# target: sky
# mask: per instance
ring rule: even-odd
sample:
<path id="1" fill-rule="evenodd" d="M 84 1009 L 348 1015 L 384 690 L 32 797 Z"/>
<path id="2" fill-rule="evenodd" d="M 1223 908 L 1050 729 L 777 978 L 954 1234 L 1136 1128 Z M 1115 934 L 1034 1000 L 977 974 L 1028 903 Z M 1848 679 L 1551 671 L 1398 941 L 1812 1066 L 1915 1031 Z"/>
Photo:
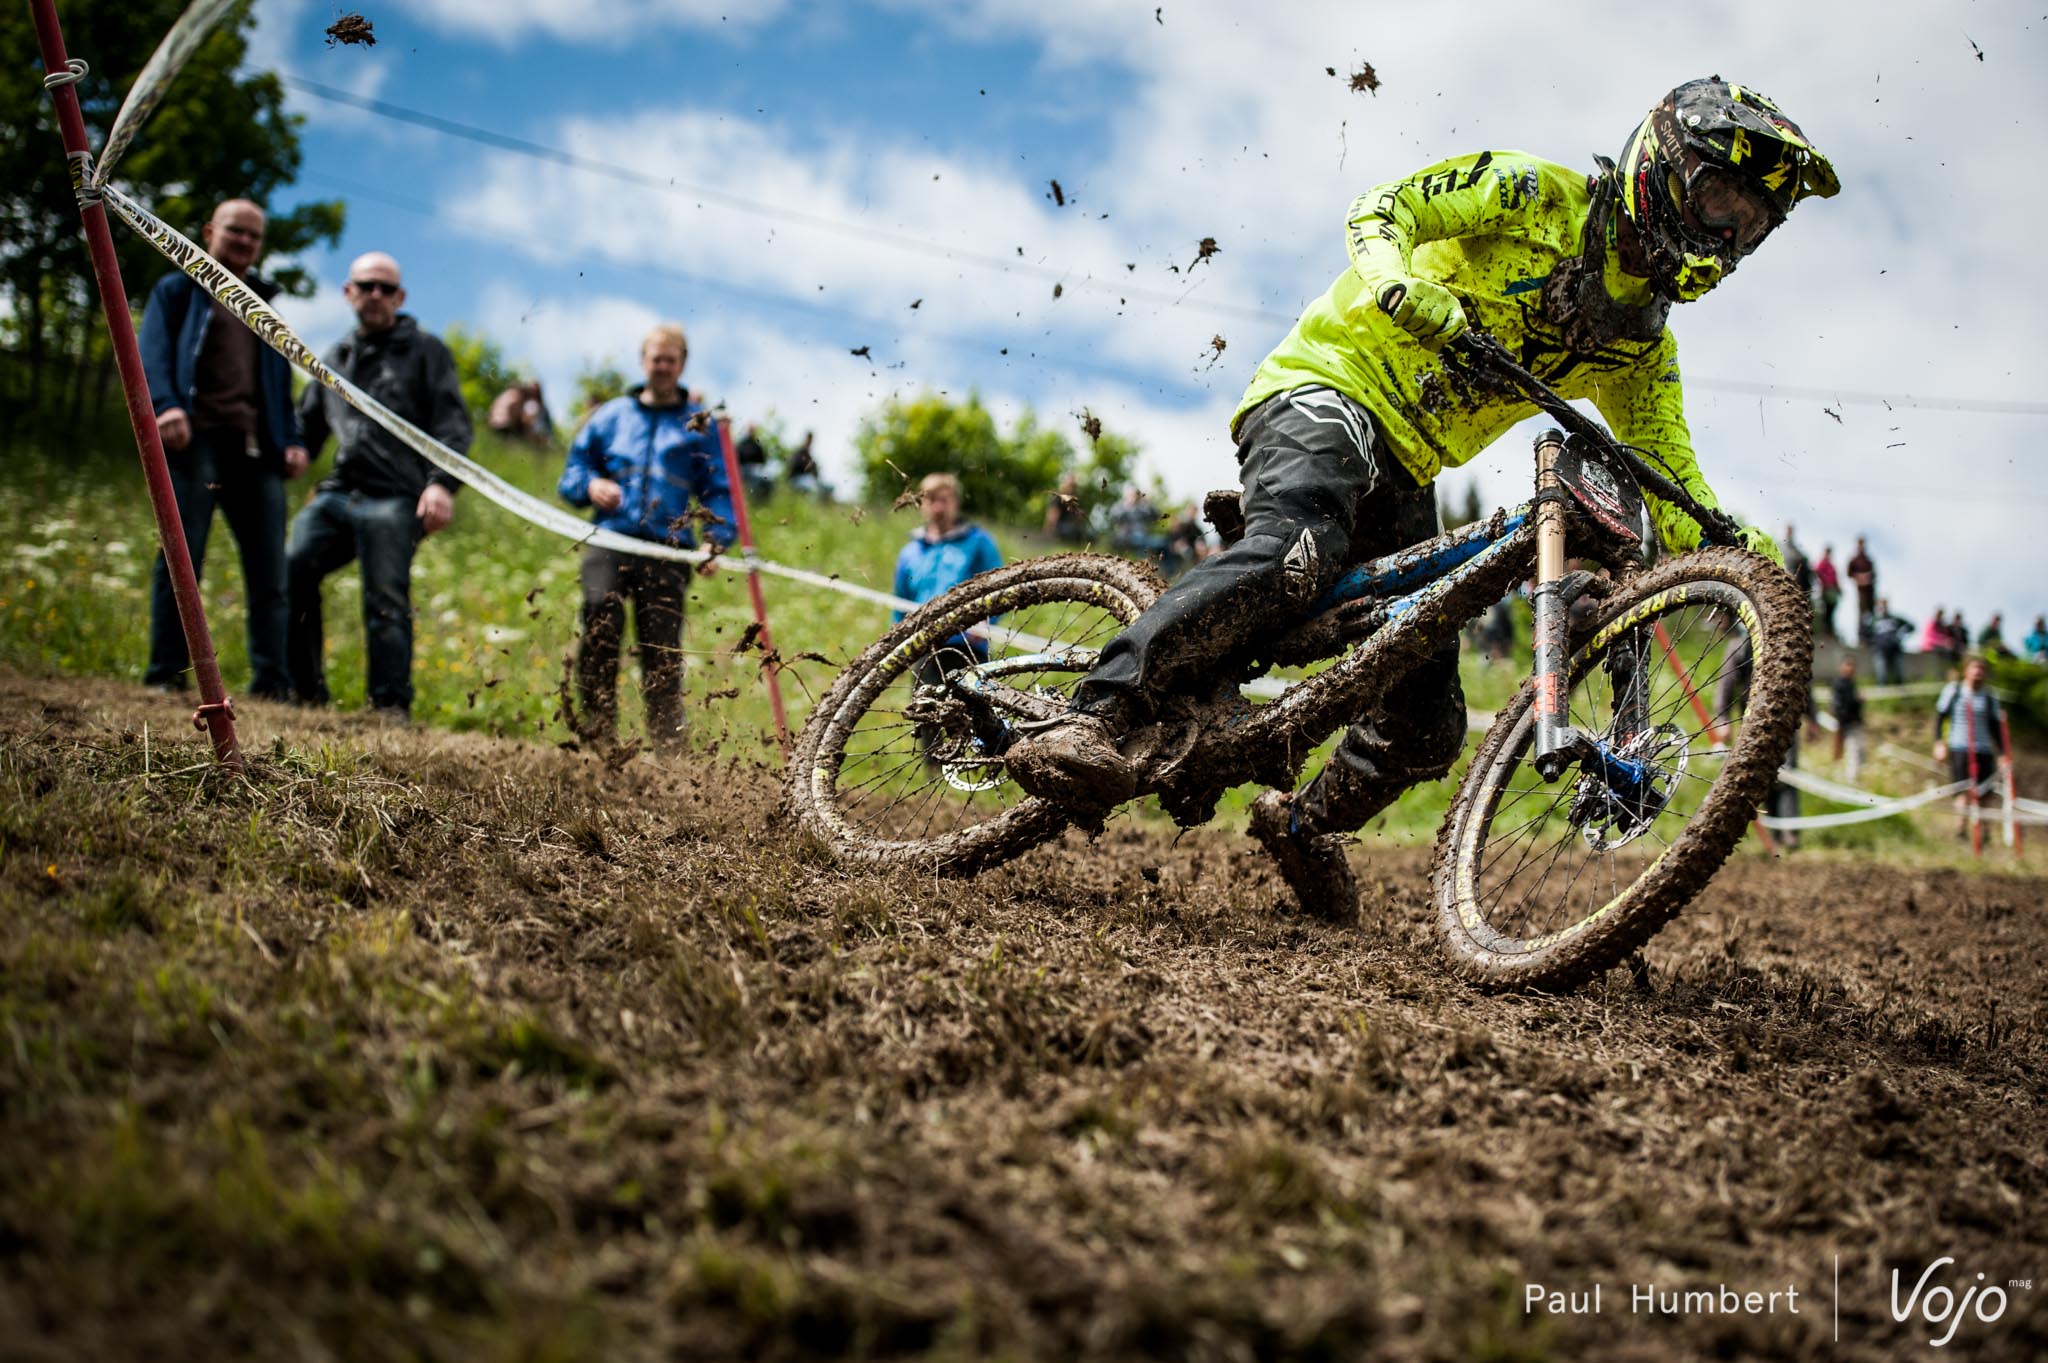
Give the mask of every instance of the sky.
<path id="1" fill-rule="evenodd" d="M 1724 503 L 1775 533 L 1790 522 L 1811 557 L 1867 534 L 1883 592 L 1914 619 L 1960 603 L 1975 626 L 2000 609 L 2013 643 L 2048 604 L 2048 479 L 2042 478 L 2048 317 L 2031 295 L 2047 194 L 2037 169 L 2047 104 L 2048 4 L 1878 0 L 1678 6 L 1466 0 L 1458 5 L 1137 3 L 1108 0 L 424 0 L 365 6 L 376 46 L 329 46 L 326 0 L 259 0 L 250 64 L 281 70 L 305 127 L 298 197 L 347 199 L 348 228 L 338 247 L 305 258 L 325 286 L 283 310 L 308 343 L 324 349 L 352 324 L 338 287 L 349 258 L 371 248 L 397 255 L 422 324 L 482 329 L 566 408 L 577 372 L 607 360 L 633 373 L 638 337 L 657 320 L 681 320 L 691 336 L 688 381 L 744 418 L 815 430 L 827 473 L 848 487 L 856 424 L 891 395 L 978 392 L 1006 423 L 1027 408 L 1079 441 L 1083 409 L 1142 443 L 1145 469 L 1185 498 L 1237 481 L 1227 421 L 1259 361 L 1345 264 L 1342 220 L 1355 195 L 1447 156 L 1506 147 L 1591 169 L 1673 84 L 1715 72 L 1770 93 L 1835 163 L 1844 192 L 1809 202 L 1713 295 L 1673 311 L 1696 452 Z M 1439 484 L 1454 502 L 1475 482 L 1488 507 L 1528 497 L 1529 426 Z M 307 81 L 615 167 L 610 176 L 408 123 L 316 93 Z M 1381 87 L 1357 92 L 1347 78 L 1369 61 Z"/>

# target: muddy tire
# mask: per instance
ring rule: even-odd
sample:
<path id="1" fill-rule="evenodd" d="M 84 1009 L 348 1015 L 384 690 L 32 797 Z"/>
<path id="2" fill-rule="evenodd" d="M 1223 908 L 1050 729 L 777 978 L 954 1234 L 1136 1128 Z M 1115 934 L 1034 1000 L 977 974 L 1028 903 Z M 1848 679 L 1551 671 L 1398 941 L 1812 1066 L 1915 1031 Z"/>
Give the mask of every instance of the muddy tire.
<path id="1" fill-rule="evenodd" d="M 947 641 L 1000 615 L 1001 625 L 1081 648 L 1099 650 L 1155 600 L 1164 586 L 1148 568 L 1107 555 L 1071 554 L 1029 560 L 978 576 L 913 612 L 851 662 L 810 716 L 791 761 L 790 801 L 801 827 L 845 862 L 910 867 L 936 874 L 967 875 L 1008 860 L 1056 836 L 1069 822 L 1057 805 L 1023 795 L 993 761 L 978 768 L 940 767 L 920 756 L 917 725 L 900 713 L 920 669 L 945 652 Z M 1080 670 L 1047 668 L 1009 682 L 1047 695 L 1066 693 L 1082 674 Z"/>
<path id="2" fill-rule="evenodd" d="M 1570 724 L 1596 734 L 1614 715 L 1616 681 L 1604 662 L 1631 645 L 1652 663 L 1636 684 L 1647 699 L 1649 724 L 1637 749 L 1668 795 L 1645 807 L 1658 813 L 1617 817 L 1618 802 L 1577 769 L 1550 785 L 1529 765 L 1535 736 L 1530 683 L 1501 711 L 1475 755 L 1439 836 L 1433 882 L 1442 943 L 1457 974 L 1485 987 L 1569 990 L 1595 977 L 1637 950 L 1696 895 L 1736 846 L 1771 786 L 1807 708 L 1812 650 L 1810 608 L 1782 568 L 1746 551 L 1722 548 L 1696 552 L 1655 568 L 1617 590 L 1576 634 L 1568 669 Z M 1740 638 L 1754 641 L 1746 709 L 1737 710 L 1729 679 L 1742 673 Z"/>

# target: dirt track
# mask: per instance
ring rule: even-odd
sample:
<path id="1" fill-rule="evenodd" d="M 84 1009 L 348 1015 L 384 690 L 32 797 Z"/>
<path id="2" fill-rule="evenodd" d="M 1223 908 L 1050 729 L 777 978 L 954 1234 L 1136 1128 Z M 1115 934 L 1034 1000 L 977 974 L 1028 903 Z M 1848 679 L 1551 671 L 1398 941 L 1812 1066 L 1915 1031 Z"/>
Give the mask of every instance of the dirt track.
<path id="1" fill-rule="evenodd" d="M 1447 980 L 1431 953 L 1423 852 L 1362 850 L 1374 922 L 1361 932 L 1302 925 L 1275 912 L 1279 887 L 1241 838 L 1211 831 L 1174 841 L 1127 826 L 961 884 L 839 872 L 787 833 L 765 774 L 709 765 L 677 770 L 245 706 L 257 788 L 208 777 L 170 702 L 111 684 L 59 682 L 60 705 L 19 677 L 0 685 L 0 1357 L 437 1358 L 938 1356 L 1284 1358 L 1922 1358 L 1945 1327 L 1892 1321 L 1890 1278 L 2025 1280 L 1996 1322 L 1965 1321 L 1939 1356 L 2015 1359 L 2047 1354 L 2048 881 L 1831 862 L 1737 863 L 1627 972 L 1570 999 L 1482 996 Z M 1716 1288 L 1800 1291 L 1798 1314 L 1631 1316 L 1629 1287 Z M 1604 1295 L 1598 1318 L 1525 1313 L 1526 1284 Z"/>

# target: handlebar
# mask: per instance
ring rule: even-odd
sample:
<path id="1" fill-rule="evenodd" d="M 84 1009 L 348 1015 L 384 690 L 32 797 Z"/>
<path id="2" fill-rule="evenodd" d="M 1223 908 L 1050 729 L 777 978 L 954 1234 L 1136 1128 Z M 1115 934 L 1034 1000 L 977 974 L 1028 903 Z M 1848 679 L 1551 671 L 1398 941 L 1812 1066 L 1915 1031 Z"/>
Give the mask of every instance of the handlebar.
<path id="1" fill-rule="evenodd" d="M 1681 510 L 1699 526 L 1706 543 L 1742 547 L 1739 523 L 1722 511 L 1702 505 L 1674 477 L 1650 464 L 1636 450 L 1617 441 L 1603 426 L 1592 420 L 1515 360 L 1501 342 L 1486 333 L 1468 329 L 1445 346 L 1446 353 L 1526 398 L 1554 420 L 1569 434 L 1584 438 L 1613 454 L 1633 472 L 1646 493 Z"/>

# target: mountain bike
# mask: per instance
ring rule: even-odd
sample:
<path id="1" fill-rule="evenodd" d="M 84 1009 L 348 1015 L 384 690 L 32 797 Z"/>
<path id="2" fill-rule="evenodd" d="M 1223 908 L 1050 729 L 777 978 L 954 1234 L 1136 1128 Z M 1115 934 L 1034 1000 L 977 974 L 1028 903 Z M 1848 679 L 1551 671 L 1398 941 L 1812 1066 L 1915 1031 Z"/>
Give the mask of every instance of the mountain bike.
<path id="1" fill-rule="evenodd" d="M 1373 711 L 1391 684 L 1524 583 L 1534 612 L 1533 670 L 1476 749 L 1438 834 L 1432 879 L 1439 936 L 1455 972 L 1483 986 L 1568 990 L 1627 958 L 1691 900 L 1732 851 L 1772 783 L 1806 709 L 1811 657 L 1811 610 L 1782 568 L 1743 547 L 1734 520 L 1697 502 L 1649 453 L 1625 446 L 1541 382 L 1488 336 L 1466 335 L 1446 352 L 1454 381 L 1518 391 L 1557 424 L 1537 437 L 1532 500 L 1393 555 L 1353 565 L 1311 610 L 1171 697 L 1122 746 L 1142 772 L 1138 788 L 1183 827 L 1208 821 L 1225 790 L 1250 782 L 1290 790 L 1318 745 Z M 1059 715 L 1102 647 L 1164 589 L 1148 569 L 1111 556 L 1062 553 L 981 574 L 910 614 L 849 664 L 811 715 L 793 755 L 791 797 L 800 824 L 845 862 L 965 876 L 1016 857 L 1075 824 L 1099 828 L 1100 815 L 1028 796 L 1006 777 L 1004 751 L 1025 732 Z M 1701 526 L 1701 548 L 1660 562 L 1645 489 Z M 1235 494 L 1211 496 L 1211 519 L 1229 541 Z M 1282 688 L 1272 668 L 1308 669 Z"/>

